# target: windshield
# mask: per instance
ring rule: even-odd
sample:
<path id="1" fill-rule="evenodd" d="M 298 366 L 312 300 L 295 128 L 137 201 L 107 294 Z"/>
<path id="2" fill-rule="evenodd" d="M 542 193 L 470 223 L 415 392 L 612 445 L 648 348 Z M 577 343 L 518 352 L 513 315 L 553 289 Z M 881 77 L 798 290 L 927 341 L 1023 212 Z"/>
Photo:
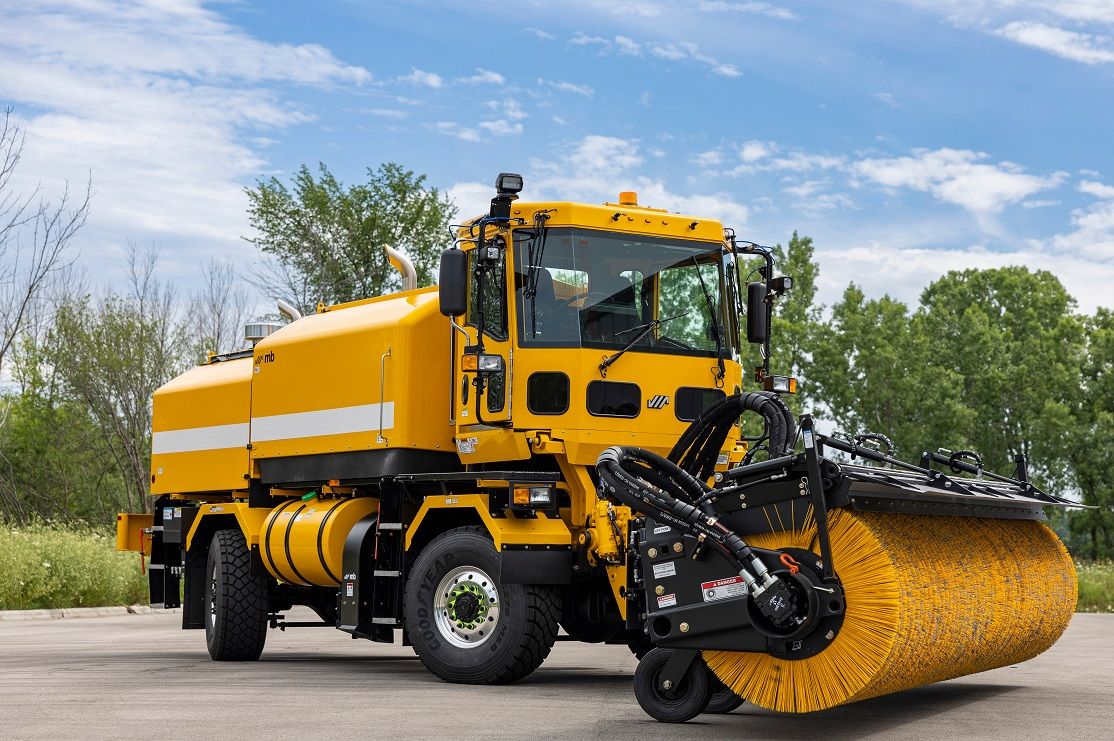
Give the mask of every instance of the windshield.
<path id="1" fill-rule="evenodd" d="M 515 288 L 520 342 L 524 346 L 620 349 L 637 339 L 630 350 L 716 356 L 717 332 L 725 353 L 731 352 L 724 320 L 721 245 L 710 243 L 559 227 L 546 230 L 540 238 L 531 230 L 516 230 Z M 705 290 L 714 310 L 710 313 Z"/>

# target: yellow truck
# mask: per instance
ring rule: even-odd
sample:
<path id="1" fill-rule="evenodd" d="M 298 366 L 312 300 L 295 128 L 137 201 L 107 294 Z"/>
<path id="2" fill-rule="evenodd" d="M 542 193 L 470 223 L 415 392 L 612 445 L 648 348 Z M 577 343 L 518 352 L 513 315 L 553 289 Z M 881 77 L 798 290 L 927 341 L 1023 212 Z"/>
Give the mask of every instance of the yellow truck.
<path id="1" fill-rule="evenodd" d="M 621 193 L 616 203 L 520 202 L 521 176 L 500 174 L 489 212 L 460 226 L 442 258 L 439 285 L 420 289 L 404 255 L 388 250 L 404 281 L 401 292 L 320 308 L 269 333 L 259 332 L 251 350 L 216 355 L 161 387 L 154 396 L 151 477 L 153 515 L 119 515 L 118 547 L 150 553 L 151 603 L 182 608 L 182 628 L 203 629 L 214 660 L 254 660 L 261 655 L 269 628 L 300 627 L 284 615 L 294 605 L 309 606 L 323 623 L 362 639 L 410 644 L 429 671 L 452 683 L 507 683 L 526 677 L 545 660 L 561 628 L 575 640 L 627 644 L 641 658 L 635 693 L 650 715 L 670 722 L 738 705 L 742 688 L 778 709 L 805 710 L 857 698 L 866 683 L 840 679 L 845 692 L 784 706 L 786 671 L 780 666 L 842 656 L 834 647 L 877 587 L 851 579 L 850 543 L 877 535 L 872 519 L 1006 522 L 1006 537 L 1041 526 L 1042 506 L 1064 502 L 1031 486 L 1020 463 L 1014 477 L 968 478 L 939 472 L 931 459 L 897 471 L 897 461 L 868 442 L 826 438 L 807 417 L 795 420 L 781 399 L 797 382 L 768 373 L 770 306 L 792 281 L 774 275 L 770 249 L 739 240 L 717 220 L 640 206 L 634 193 Z M 1033 558 L 1059 565 L 1032 604 L 1064 604 L 1062 546 L 1036 532 L 1031 557 L 1014 557 L 1010 571 L 1032 572 Z M 744 338 L 761 346 L 765 362 L 745 379 L 740 358 Z M 745 441 L 737 419 L 746 411 L 760 417 L 762 434 Z M 739 262 L 763 257 L 756 281 L 741 285 Z M 878 556 L 900 577 L 899 536 Z M 823 456 L 826 448 L 857 456 L 871 465 L 848 465 Z M 942 458 L 952 471 L 976 471 L 971 457 Z M 1040 635 L 1054 640 L 1063 626 L 1050 617 Z"/>

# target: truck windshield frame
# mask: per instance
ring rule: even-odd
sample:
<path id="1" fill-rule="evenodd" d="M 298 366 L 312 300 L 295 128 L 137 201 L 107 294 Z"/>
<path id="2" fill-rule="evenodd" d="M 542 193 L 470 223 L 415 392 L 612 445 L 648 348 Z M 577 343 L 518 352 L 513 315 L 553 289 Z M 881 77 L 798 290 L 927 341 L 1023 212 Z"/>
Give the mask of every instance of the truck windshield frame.
<path id="1" fill-rule="evenodd" d="M 572 227 L 548 227 L 543 230 L 523 228 L 514 230 L 514 283 L 518 344 L 525 348 L 586 348 L 620 351 L 654 320 L 664 320 L 643 335 L 628 351 L 716 358 L 717 352 L 715 336 L 701 283 L 701 276 L 712 298 L 724 356 L 730 358 L 734 350 L 728 304 L 730 296 L 721 243 Z"/>

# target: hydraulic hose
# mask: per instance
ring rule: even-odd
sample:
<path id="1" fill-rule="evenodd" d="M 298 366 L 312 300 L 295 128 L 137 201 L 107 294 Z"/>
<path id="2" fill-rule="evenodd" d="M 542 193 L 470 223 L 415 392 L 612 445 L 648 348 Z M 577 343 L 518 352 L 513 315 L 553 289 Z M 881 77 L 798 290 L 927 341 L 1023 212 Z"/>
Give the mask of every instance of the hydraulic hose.
<path id="1" fill-rule="evenodd" d="M 749 411 L 762 415 L 766 421 L 769 431 L 770 458 L 784 456 L 793 446 L 796 436 L 796 424 L 789 406 L 775 393 L 762 391 L 742 393 L 727 398 L 706 410 L 693 421 L 670 452 L 668 458 L 689 474 L 700 481 L 704 481 L 711 477 L 726 438 L 740 416 Z"/>
<path id="2" fill-rule="evenodd" d="M 736 564 L 748 588 L 757 595 L 774 581 L 764 565 L 741 538 L 716 518 L 690 503 L 698 500 L 710 488 L 674 463 L 650 451 L 638 448 L 613 446 L 602 452 L 597 461 L 597 471 L 600 477 L 602 494 L 636 511 L 667 523 L 681 531 L 707 538 Z"/>

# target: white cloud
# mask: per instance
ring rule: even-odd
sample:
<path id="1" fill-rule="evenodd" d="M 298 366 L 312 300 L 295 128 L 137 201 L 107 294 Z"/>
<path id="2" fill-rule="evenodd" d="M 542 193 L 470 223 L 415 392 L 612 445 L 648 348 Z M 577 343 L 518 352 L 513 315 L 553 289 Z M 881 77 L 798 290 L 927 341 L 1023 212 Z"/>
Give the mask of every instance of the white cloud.
<path id="1" fill-rule="evenodd" d="M 987 214 L 999 212 L 1004 206 L 1021 201 L 1038 192 L 1058 186 L 1068 175 L 1062 172 L 1041 176 L 1024 173 L 1020 166 L 1009 162 L 987 163 L 988 154 L 964 150 L 944 148 L 932 151 L 922 149 L 914 150 L 911 156 L 883 159 L 866 159 L 856 162 L 852 167 L 853 173 L 881 185 L 892 188 L 907 188 L 932 194 L 940 200 L 962 206 L 970 211 Z"/>
<path id="2" fill-rule="evenodd" d="M 615 47 L 622 53 L 632 55 L 641 55 L 641 45 L 628 37 L 617 35 L 614 38 Z"/>
<path id="3" fill-rule="evenodd" d="M 492 185 L 476 182 L 459 182 L 452 185 L 447 192 L 448 197 L 458 206 L 457 220 L 462 221 L 472 218 L 488 211 L 494 192 Z"/>
<path id="4" fill-rule="evenodd" d="M 382 108 L 373 108 L 363 111 L 367 114 L 382 118 L 399 119 L 405 118 L 409 115 L 408 112 L 396 109 Z"/>
<path id="5" fill-rule="evenodd" d="M 876 92 L 872 93 L 872 97 L 880 101 L 886 105 L 894 108 L 898 107 L 895 96 L 891 93 L 887 92 Z"/>
<path id="6" fill-rule="evenodd" d="M 626 36 L 617 35 L 610 39 L 599 36 L 590 36 L 582 32 L 578 32 L 569 39 L 571 44 L 583 46 L 597 46 L 604 50 L 623 55 L 640 56 L 644 53 L 668 61 L 694 61 L 704 64 L 715 74 L 722 76 L 733 78 L 742 76 L 742 72 L 734 65 L 722 62 L 700 50 L 697 44 L 689 42 L 652 42 L 640 43 Z"/>
<path id="7" fill-rule="evenodd" d="M 720 0 L 702 0 L 698 6 L 699 10 L 707 12 L 730 12 L 761 15 L 781 20 L 796 20 L 797 16 L 789 9 L 762 2 L 751 1 L 745 2 L 727 2 Z"/>
<path id="8" fill-rule="evenodd" d="M 989 33 L 1067 59 L 1087 64 L 1114 63 L 1114 44 L 1109 36 L 1114 27 L 1114 4 L 1108 0 L 903 0 L 909 4 L 942 14 L 946 20 L 956 27 Z"/>
<path id="9" fill-rule="evenodd" d="M 721 152 L 717 150 L 710 150 L 696 154 L 693 158 L 693 162 L 703 168 L 708 168 L 720 165 L 723 161 L 723 156 Z"/>
<path id="10" fill-rule="evenodd" d="M 552 40 L 556 38 L 554 34 L 540 29 L 530 27 L 525 29 L 526 32 L 542 40 Z"/>
<path id="11" fill-rule="evenodd" d="M 1050 199 L 1028 199 L 1021 203 L 1022 207 L 1026 209 L 1032 209 L 1056 206 L 1061 204 L 1060 200 Z"/>
<path id="12" fill-rule="evenodd" d="M 558 90 L 588 97 L 594 96 L 594 89 L 587 85 L 581 84 L 577 84 L 563 80 L 545 80 L 539 79 L 539 83 L 544 83 L 549 85 Z"/>
<path id="13" fill-rule="evenodd" d="M 0 6 L 0 98 L 14 103 L 29 136 L 20 174 L 32 185 L 39 180 L 49 192 L 56 192 L 66 179 L 82 184 L 91 172 L 95 191 L 91 217 L 80 239 L 86 257 L 96 270 L 129 239 L 190 246 L 188 260 L 175 249 L 164 250 L 163 270 L 189 276 L 202 256 L 229 252 L 246 257 L 254 251 L 239 238 L 248 232 L 243 186 L 263 172 L 267 163 L 259 150 L 286 128 L 312 120 L 312 116 L 285 100 L 271 85 L 280 81 L 326 88 L 364 84 L 372 79 L 368 70 L 341 62 L 322 46 L 271 43 L 251 36 L 199 2 L 121 2 L 86 0 L 80 3 L 7 3 Z"/>
<path id="14" fill-rule="evenodd" d="M 798 198 L 806 198 L 819 192 L 825 188 L 827 184 L 825 182 L 817 180 L 807 180 L 795 185 L 783 188 L 783 191 Z"/>
<path id="15" fill-rule="evenodd" d="M 459 81 L 466 84 L 492 84 L 501 86 L 505 84 L 505 77 L 500 73 L 478 67 L 475 74 L 468 77 L 461 78 Z"/>
<path id="16" fill-rule="evenodd" d="M 518 135 L 523 134 L 524 126 L 520 123 L 511 123 L 501 118 L 496 120 L 484 121 L 478 124 L 478 127 L 486 130 L 495 136 Z"/>
<path id="17" fill-rule="evenodd" d="M 1086 207 L 1073 210 L 1071 216 L 1072 231 L 1054 236 L 1049 242 L 1052 249 L 1066 254 L 1070 257 L 1094 263 L 1101 263 L 1114 272 L 1114 187 L 1096 181 L 1083 181 L 1078 186 L 1079 191 L 1101 200 Z"/>
<path id="18" fill-rule="evenodd" d="M 446 121 L 441 121 L 428 125 L 432 130 L 441 134 L 454 137 L 469 142 L 480 142 L 482 139 L 478 131 L 472 128 L 465 127 L 456 122 Z"/>
<path id="19" fill-rule="evenodd" d="M 673 191 L 661 180 L 638 175 L 637 171 L 646 161 L 636 140 L 600 135 L 587 135 L 567 153 L 550 160 L 532 162 L 533 172 L 525 179 L 529 193 L 546 197 L 593 202 L 614 201 L 620 190 L 637 191 L 640 204 L 703 217 L 721 218 L 727 224 L 742 226 L 749 216 L 749 209 L 728 193 L 683 194 Z"/>
<path id="20" fill-rule="evenodd" d="M 1091 181 L 1083 181 L 1078 185 L 1078 190 L 1083 193 L 1102 199 L 1110 199 L 1114 198 L 1114 186 L 1107 185 L 1099 182 Z"/>
<path id="21" fill-rule="evenodd" d="M 413 67 L 410 73 L 398 79 L 418 85 L 436 89 L 443 87 L 443 80 L 441 76 L 435 73 L 426 71 Z"/>
<path id="22" fill-rule="evenodd" d="M 787 172 L 804 173 L 816 170 L 845 169 L 847 161 L 846 157 L 834 155 L 807 152 L 796 148 L 785 150 L 776 142 L 749 140 L 739 148 L 739 157 L 742 163 L 730 173 L 734 175 L 764 172 Z"/>
<path id="23" fill-rule="evenodd" d="M 644 160 L 635 141 L 614 137 L 595 135 L 588 135 L 582 139 L 576 148 L 567 156 L 567 163 L 577 173 L 583 176 L 606 178 L 623 173 L 642 164 Z"/>
<path id="24" fill-rule="evenodd" d="M 774 151 L 770 144 L 755 140 L 751 140 L 744 143 L 740 150 L 739 154 L 743 162 L 754 162 L 770 155 Z"/>
<path id="25" fill-rule="evenodd" d="M 590 36 L 578 31 L 569 40 L 570 43 L 576 45 L 606 45 L 610 42 L 605 38 L 598 36 Z"/>
<path id="26" fill-rule="evenodd" d="M 1088 64 L 1097 64 L 1114 62 L 1114 51 L 1108 37 L 1070 31 L 1038 22 L 1026 21 L 1014 21 L 996 30 L 997 34 L 1013 41 L 1045 51 L 1067 59 Z"/>

